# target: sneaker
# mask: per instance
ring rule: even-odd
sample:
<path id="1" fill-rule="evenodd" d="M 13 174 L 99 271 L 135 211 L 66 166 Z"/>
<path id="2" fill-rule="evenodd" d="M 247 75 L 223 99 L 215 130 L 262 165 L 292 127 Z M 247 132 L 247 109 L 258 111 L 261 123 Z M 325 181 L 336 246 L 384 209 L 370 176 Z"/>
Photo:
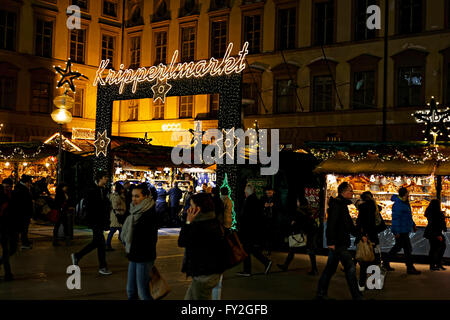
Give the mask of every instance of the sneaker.
<path id="1" fill-rule="evenodd" d="M 285 271 L 285 273 L 288 269 L 288 267 L 284 264 L 277 264 L 277 267 L 283 271 Z"/>
<path id="2" fill-rule="evenodd" d="M 266 276 L 269 272 L 272 266 L 273 262 L 271 261 L 270 261 L 267 266 L 265 270 L 265 274 Z"/>
<path id="3" fill-rule="evenodd" d="M 421 273 L 422 272 L 414 268 L 411 269 L 407 270 L 407 274 L 414 275 L 420 275 Z"/>
<path id="4" fill-rule="evenodd" d="M 75 253 L 72 253 L 71 255 L 72 265 L 78 265 L 78 258 L 77 258 Z"/>
<path id="5" fill-rule="evenodd" d="M 250 277 L 251 275 L 251 273 L 241 272 L 237 272 L 237 275 L 246 277 Z"/>
<path id="6" fill-rule="evenodd" d="M 99 269 L 99 274 L 104 275 L 110 275 L 113 273 L 107 268 L 101 268 L 103 269 Z"/>

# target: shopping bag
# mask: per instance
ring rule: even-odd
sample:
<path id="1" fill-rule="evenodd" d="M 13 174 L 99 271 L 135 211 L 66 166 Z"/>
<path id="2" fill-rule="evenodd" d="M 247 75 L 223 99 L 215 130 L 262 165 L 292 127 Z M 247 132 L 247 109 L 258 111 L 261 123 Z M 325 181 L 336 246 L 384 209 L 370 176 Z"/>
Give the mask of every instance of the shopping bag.
<path id="1" fill-rule="evenodd" d="M 248 255 L 245 251 L 238 237 L 236 232 L 229 232 L 224 235 L 225 259 L 225 269 L 229 269 L 237 265 L 243 261 Z"/>
<path id="2" fill-rule="evenodd" d="M 356 251 L 356 255 L 355 257 L 357 261 L 366 262 L 371 262 L 375 260 L 375 258 L 373 246 L 371 242 L 369 241 L 365 242 L 361 240 L 357 245 Z"/>
<path id="3" fill-rule="evenodd" d="M 306 246 L 307 236 L 301 233 L 299 234 L 295 234 L 291 235 L 288 237 L 289 245 L 290 248 L 295 248 L 302 247 Z"/>
<path id="4" fill-rule="evenodd" d="M 150 274 L 151 278 L 150 284 L 150 291 L 151 295 L 154 300 L 158 300 L 163 298 L 170 292 L 170 288 L 167 282 L 162 276 L 156 266 L 153 266 Z"/>

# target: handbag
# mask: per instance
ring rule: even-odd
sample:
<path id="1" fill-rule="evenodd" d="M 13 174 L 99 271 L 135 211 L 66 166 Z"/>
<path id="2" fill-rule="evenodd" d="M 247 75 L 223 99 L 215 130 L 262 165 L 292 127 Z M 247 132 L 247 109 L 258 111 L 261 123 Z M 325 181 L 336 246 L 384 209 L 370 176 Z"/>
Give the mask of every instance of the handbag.
<path id="1" fill-rule="evenodd" d="M 291 248 L 295 248 L 302 247 L 306 246 L 307 238 L 308 237 L 304 234 L 300 233 L 298 234 L 293 234 L 288 237 L 289 247 Z"/>
<path id="2" fill-rule="evenodd" d="M 225 259 L 225 269 L 229 269 L 237 265 L 249 256 L 244 249 L 238 237 L 236 232 L 228 232 L 224 234 Z"/>
<path id="3" fill-rule="evenodd" d="M 355 258 L 357 261 L 366 262 L 371 262 L 375 260 L 374 250 L 373 247 L 372 243 L 369 241 L 365 242 L 363 241 L 361 239 L 357 245 Z"/>
<path id="4" fill-rule="evenodd" d="M 375 221 L 376 227 L 375 229 L 377 233 L 379 233 L 385 231 L 387 228 L 385 223 L 381 215 L 380 209 L 375 212 Z"/>
<path id="5" fill-rule="evenodd" d="M 150 273 L 151 279 L 149 284 L 150 288 L 150 293 L 152 297 L 154 300 L 158 300 L 163 298 L 170 292 L 170 288 L 166 280 L 162 276 L 154 264 Z"/>

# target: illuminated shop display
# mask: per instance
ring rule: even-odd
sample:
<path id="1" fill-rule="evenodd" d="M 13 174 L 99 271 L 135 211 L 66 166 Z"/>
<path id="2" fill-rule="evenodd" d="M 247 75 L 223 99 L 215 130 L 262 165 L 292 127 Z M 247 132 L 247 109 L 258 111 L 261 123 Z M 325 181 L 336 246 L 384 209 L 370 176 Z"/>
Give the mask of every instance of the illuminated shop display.
<path id="1" fill-rule="evenodd" d="M 377 202 L 382 208 L 381 214 L 387 225 L 391 224 L 392 218 L 392 209 L 393 203 L 391 200 L 392 195 L 398 194 L 399 187 L 406 187 L 410 195 L 409 201 L 412 209 L 413 219 L 417 226 L 424 227 L 427 225 L 427 220 L 424 216 L 425 211 L 431 200 L 437 197 L 435 177 L 433 175 L 427 176 L 394 176 L 372 175 L 342 175 L 328 174 L 326 177 L 326 200 L 331 196 L 336 197 L 338 185 L 343 182 L 348 182 L 352 185 L 354 192 L 354 203 L 358 199 L 361 194 L 366 191 L 370 191 L 374 196 Z M 442 209 L 446 212 L 447 220 L 447 224 L 450 228 L 450 180 L 443 180 L 443 192 L 445 194 L 444 185 L 449 196 L 447 201 L 442 201 Z M 353 203 L 349 208 L 350 213 L 353 219 L 357 219 L 358 211 Z"/>

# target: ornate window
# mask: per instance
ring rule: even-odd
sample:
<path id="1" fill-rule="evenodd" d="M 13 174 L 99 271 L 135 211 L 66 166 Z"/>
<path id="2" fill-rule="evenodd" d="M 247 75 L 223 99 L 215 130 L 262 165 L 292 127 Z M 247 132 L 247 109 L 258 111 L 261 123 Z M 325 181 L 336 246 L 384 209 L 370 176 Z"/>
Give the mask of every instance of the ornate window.
<path id="1" fill-rule="evenodd" d="M 194 96 L 182 96 L 180 97 L 179 116 L 181 118 L 192 118 L 193 114 Z"/>

